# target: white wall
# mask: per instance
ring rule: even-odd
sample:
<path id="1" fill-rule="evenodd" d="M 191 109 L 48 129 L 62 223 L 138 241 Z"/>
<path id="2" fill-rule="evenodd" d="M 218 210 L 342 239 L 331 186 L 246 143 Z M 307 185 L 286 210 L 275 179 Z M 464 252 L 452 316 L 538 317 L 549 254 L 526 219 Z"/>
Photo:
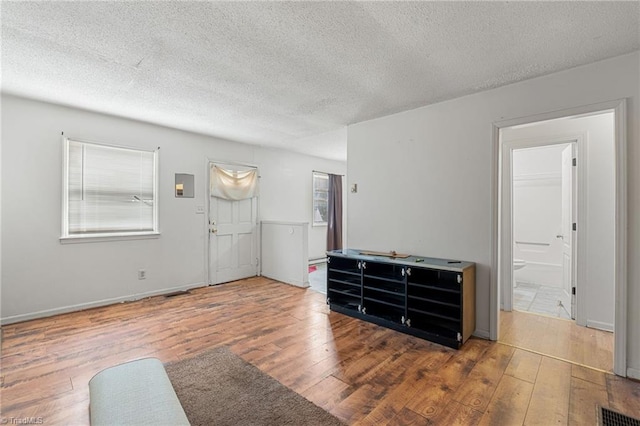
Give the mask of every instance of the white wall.
<path id="1" fill-rule="evenodd" d="M 0 180 L 0 301 L 2 300 L 2 243 L 1 245 L 2 237 L 2 191 L 1 178 Z M 0 138 L 0 178 L 2 175 L 2 138 Z M 2 304 L 0 303 L 0 318 L 2 318 Z M 0 118 L 2 113 L 2 102 L 0 102 Z M 2 334 L 0 331 L 0 348 L 2 343 Z M 0 120 L 0 133 L 2 128 L 2 120 Z"/>
<path id="2" fill-rule="evenodd" d="M 307 255 L 309 222 L 286 222 L 262 221 L 260 225 L 261 233 L 261 242 L 262 264 L 261 271 L 263 276 L 286 283 L 305 288 L 309 286 L 309 260 Z"/>
<path id="3" fill-rule="evenodd" d="M 615 297 L 614 288 L 615 216 L 615 193 L 614 120 L 613 113 L 576 118 L 553 120 L 530 126 L 504 129 L 502 135 L 505 142 L 510 141 L 538 139 L 542 140 L 567 135 L 583 134 L 585 141 L 585 151 L 577 153 L 579 165 L 587 168 L 585 187 L 585 211 L 578 211 L 578 237 L 584 241 L 587 249 L 584 272 L 581 280 L 577 285 L 579 309 L 583 313 L 586 325 L 609 330 L 613 330 Z"/>
<path id="4" fill-rule="evenodd" d="M 640 98 L 640 54 L 631 54 L 488 91 L 350 126 L 348 130 L 348 181 L 358 184 L 358 193 L 349 195 L 348 235 L 350 247 L 377 250 L 393 250 L 428 256 L 462 259 L 477 262 L 477 334 L 489 337 L 490 283 L 492 256 L 492 213 L 495 206 L 492 199 L 494 169 L 493 136 L 493 123 L 500 121 L 619 99 L 628 98 L 627 118 L 628 136 L 628 212 L 629 224 L 628 253 L 628 367 L 640 375 L 640 261 L 640 222 L 634 219 L 640 216 L 640 151 L 638 109 Z"/>
<path id="5" fill-rule="evenodd" d="M 2 101 L 2 322 L 12 321 L 157 293 L 200 285 L 206 282 L 205 272 L 207 236 L 204 215 L 195 213 L 196 206 L 205 206 L 206 158 L 257 164 L 261 173 L 261 218 L 308 222 L 311 217 L 311 170 L 316 169 L 343 172 L 346 164 L 277 150 L 270 150 L 115 117 L 4 95 Z M 62 145 L 60 136 L 63 131 L 66 135 L 86 140 L 149 148 L 160 146 L 159 167 L 159 214 L 161 237 L 157 239 L 73 244 L 60 244 L 61 220 Z M 173 194 L 174 172 L 195 174 L 195 199 L 176 199 Z M 324 249 L 317 238 L 310 240 L 310 251 L 317 252 Z M 147 269 L 147 280 L 137 280 L 137 269 Z"/>
<path id="6" fill-rule="evenodd" d="M 273 221 L 300 222 L 313 223 L 312 208 L 313 195 L 312 190 L 312 170 L 335 174 L 344 174 L 346 170 L 346 163 L 312 157 L 305 157 L 293 152 L 263 148 L 256 150 L 256 161 L 260 163 L 261 187 L 261 193 L 279 194 L 282 196 L 261 197 L 260 204 L 260 220 Z M 309 248 L 308 259 L 315 259 L 324 257 L 326 252 L 326 240 L 327 226 L 309 226 Z M 346 220 L 346 193 L 343 187 L 343 199 L 345 203 L 343 214 Z M 296 197 L 287 196 L 287 194 L 297 194 Z M 343 186 L 347 179 L 343 177 Z"/>

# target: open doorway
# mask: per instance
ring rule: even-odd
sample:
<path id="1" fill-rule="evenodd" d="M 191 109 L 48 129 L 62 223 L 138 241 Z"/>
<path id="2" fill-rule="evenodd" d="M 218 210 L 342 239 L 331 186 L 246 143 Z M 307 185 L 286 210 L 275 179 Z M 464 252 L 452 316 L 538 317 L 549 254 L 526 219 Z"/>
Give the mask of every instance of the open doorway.
<path id="1" fill-rule="evenodd" d="M 326 251 L 342 249 L 345 238 L 345 222 L 343 192 L 344 194 L 344 175 L 313 171 L 313 183 L 312 187 L 313 197 L 313 226 L 325 228 Z M 326 295 L 327 271 L 326 254 L 324 250 L 321 256 L 309 259 L 309 283 L 311 289 Z"/>
<path id="2" fill-rule="evenodd" d="M 512 309 L 566 319 L 575 319 L 575 297 L 572 304 L 575 271 L 574 234 L 571 229 L 576 214 L 574 169 L 577 159 L 576 140 L 554 144 L 514 149 L 512 157 L 513 229 L 512 235 L 513 247 L 513 277 L 511 291 L 505 298 L 504 311 Z M 506 303 L 509 298 L 513 303 Z"/>
<path id="3" fill-rule="evenodd" d="M 500 127 L 499 133 L 500 174 L 499 299 L 499 322 L 501 329 L 496 339 L 516 346 L 608 371 L 614 370 L 614 326 L 616 318 L 617 229 L 617 196 L 616 127 L 614 109 Z M 530 318 L 533 314 L 545 317 Z"/>

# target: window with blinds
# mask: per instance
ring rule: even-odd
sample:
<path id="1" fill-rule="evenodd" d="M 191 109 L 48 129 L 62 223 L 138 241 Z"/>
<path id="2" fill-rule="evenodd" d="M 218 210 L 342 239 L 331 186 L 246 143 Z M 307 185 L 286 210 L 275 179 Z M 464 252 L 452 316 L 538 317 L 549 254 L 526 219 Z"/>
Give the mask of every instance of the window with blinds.
<path id="1" fill-rule="evenodd" d="M 313 226 L 318 226 L 327 225 L 328 211 L 328 194 L 329 190 L 328 179 L 328 174 L 320 172 L 313 172 Z"/>
<path id="2" fill-rule="evenodd" d="M 65 160 L 63 237 L 139 235 L 157 233 L 156 167 L 157 151 L 148 151 L 97 144 L 65 139 Z"/>

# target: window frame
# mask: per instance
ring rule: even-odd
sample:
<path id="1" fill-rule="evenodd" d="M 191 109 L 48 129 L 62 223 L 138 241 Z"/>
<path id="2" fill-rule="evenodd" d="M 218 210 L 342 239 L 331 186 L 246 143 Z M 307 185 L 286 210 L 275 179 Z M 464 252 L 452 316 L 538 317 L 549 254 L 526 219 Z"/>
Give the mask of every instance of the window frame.
<path id="1" fill-rule="evenodd" d="M 328 203 L 329 189 L 328 184 L 329 178 L 329 174 L 324 172 L 312 171 L 312 210 L 311 214 L 312 218 L 312 226 L 316 227 L 323 226 L 328 226 L 328 220 L 320 221 L 315 221 L 316 199 L 315 195 L 316 191 L 316 175 L 323 179 L 327 179 L 327 198 L 326 202 L 327 206 L 327 213 L 328 211 Z"/>
<path id="2" fill-rule="evenodd" d="M 105 143 L 70 137 L 62 136 L 63 141 L 62 194 L 62 222 L 60 242 L 64 244 L 71 243 L 110 241 L 116 241 L 138 239 L 151 239 L 160 237 L 158 208 L 159 210 L 158 189 L 158 183 L 159 175 L 158 171 L 159 161 L 159 147 L 156 149 L 147 149 L 136 147 Z M 148 153 L 153 153 L 153 229 L 149 231 L 121 231 L 107 232 L 96 234 L 69 234 L 69 147 L 71 142 L 94 145 L 111 148 L 116 148 Z"/>

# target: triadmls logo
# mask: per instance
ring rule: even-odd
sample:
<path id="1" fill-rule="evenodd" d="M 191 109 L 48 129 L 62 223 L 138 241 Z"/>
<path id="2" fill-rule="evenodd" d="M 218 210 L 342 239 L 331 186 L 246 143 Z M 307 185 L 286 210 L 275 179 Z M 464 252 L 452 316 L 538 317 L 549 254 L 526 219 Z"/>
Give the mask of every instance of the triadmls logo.
<path id="1" fill-rule="evenodd" d="M 5 424 L 14 425 L 35 425 L 44 424 L 44 417 L 2 417 L 0 420 L 0 424 L 7 425 Z"/>

